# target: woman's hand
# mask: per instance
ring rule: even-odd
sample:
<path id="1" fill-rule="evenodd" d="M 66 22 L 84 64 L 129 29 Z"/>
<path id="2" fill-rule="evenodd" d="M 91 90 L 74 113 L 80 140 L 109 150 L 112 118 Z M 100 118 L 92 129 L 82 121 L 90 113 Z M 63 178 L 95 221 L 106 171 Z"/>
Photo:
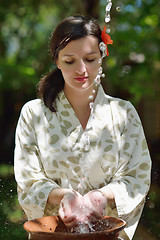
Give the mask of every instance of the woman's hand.
<path id="1" fill-rule="evenodd" d="M 65 225 L 69 227 L 74 225 L 79 222 L 80 214 L 80 206 L 82 206 L 83 202 L 83 197 L 77 192 L 72 190 L 72 191 L 65 194 L 60 203 L 59 214 L 59 215 L 65 224 Z"/>
<path id="2" fill-rule="evenodd" d="M 71 227 L 81 222 L 85 223 L 90 222 L 94 222 L 101 218 L 105 215 L 105 211 L 107 203 L 107 201 L 103 194 L 98 190 L 94 190 L 96 191 L 91 191 L 85 195 L 83 196 L 78 193 L 74 191 L 70 192 L 71 193 L 66 193 L 61 201 L 60 205 L 59 214 L 61 218 L 67 227 Z"/>
<path id="3" fill-rule="evenodd" d="M 71 227 L 81 222 L 85 223 L 90 222 L 94 222 L 101 218 L 105 215 L 105 211 L 107 206 L 108 201 L 114 201 L 114 197 L 113 194 L 110 189 L 103 189 L 103 191 L 99 190 L 94 190 L 87 193 L 87 194 L 83 196 L 77 192 L 72 190 L 66 192 L 63 197 L 60 203 L 59 214 L 59 215 L 67 227 Z"/>
<path id="4" fill-rule="evenodd" d="M 105 212 L 107 204 L 107 199 L 100 190 L 94 190 L 89 192 L 83 197 L 84 199 L 84 203 L 86 208 L 90 210 L 89 213 L 88 217 L 87 215 L 88 221 L 93 222 L 97 220 L 98 219 L 102 218 L 105 214 Z"/>

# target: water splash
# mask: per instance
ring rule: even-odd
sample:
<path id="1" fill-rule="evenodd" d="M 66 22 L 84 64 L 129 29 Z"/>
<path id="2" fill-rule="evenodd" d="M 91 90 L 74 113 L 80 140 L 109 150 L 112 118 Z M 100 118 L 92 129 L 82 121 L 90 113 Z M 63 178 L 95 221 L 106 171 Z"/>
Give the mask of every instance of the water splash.
<path id="1" fill-rule="evenodd" d="M 107 4 L 105 10 L 106 14 L 105 12 L 105 22 L 108 23 L 111 21 L 110 10 L 111 12 L 112 5 L 112 1 L 111 0 L 107 0 Z M 122 7 L 118 5 L 116 7 L 116 11 L 119 12 L 123 9 L 120 8 Z"/>
<path id="2" fill-rule="evenodd" d="M 102 220 L 104 219 L 100 219 L 95 222 L 91 222 L 88 216 L 90 216 L 91 211 L 89 207 L 87 206 L 82 203 L 78 206 L 80 207 L 74 211 L 74 215 L 76 216 L 77 220 L 76 226 L 74 226 L 68 230 L 70 231 L 68 232 L 75 233 L 89 233 L 97 231 L 103 231 L 104 229 L 111 228 L 111 226 L 109 226 L 109 222 L 108 219 Z M 98 208 L 98 203 L 97 206 Z"/>
<path id="3" fill-rule="evenodd" d="M 106 11 L 105 18 L 105 22 L 108 23 L 109 23 L 111 19 L 110 14 L 111 9 L 112 5 L 112 1 L 111 0 L 107 0 L 107 3 L 105 11 Z"/>
<path id="4" fill-rule="evenodd" d="M 108 220 L 106 221 L 104 221 L 102 219 L 98 220 L 98 221 L 94 223 L 88 222 L 79 222 L 77 225 L 77 226 L 71 228 L 70 231 L 72 233 L 80 233 L 82 234 L 87 233 L 98 232 L 103 231 L 107 229 L 111 229 L 113 227 L 109 224 Z"/>
<path id="5" fill-rule="evenodd" d="M 89 223 L 90 222 L 86 223 L 80 222 L 77 226 L 72 228 L 71 231 L 71 232 L 78 233 L 82 233 L 80 234 L 84 233 L 88 233 L 96 231 L 93 229 L 93 224 Z"/>

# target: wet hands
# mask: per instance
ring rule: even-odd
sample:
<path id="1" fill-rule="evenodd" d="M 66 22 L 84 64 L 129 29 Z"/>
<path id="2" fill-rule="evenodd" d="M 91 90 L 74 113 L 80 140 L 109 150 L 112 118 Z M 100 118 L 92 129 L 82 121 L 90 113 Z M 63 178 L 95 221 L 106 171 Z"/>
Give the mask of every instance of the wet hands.
<path id="1" fill-rule="evenodd" d="M 78 192 L 72 191 L 70 192 L 65 194 L 63 198 L 60 203 L 59 214 L 59 215 L 67 227 L 68 226 L 73 226 L 78 221 L 79 217 L 79 210 L 78 212 L 80 205 L 81 207 L 82 201 L 82 196 Z"/>
<path id="2" fill-rule="evenodd" d="M 66 225 L 66 226 L 70 227 L 77 224 L 81 222 L 86 223 L 90 222 L 94 222 L 101 218 L 105 215 L 105 211 L 107 203 L 107 201 L 103 194 L 98 190 L 94 190 L 87 193 L 87 194 L 83 196 L 77 192 L 73 191 L 64 195 L 63 199 L 61 201 L 60 205 L 59 214 L 61 218 Z"/>
<path id="3" fill-rule="evenodd" d="M 97 190 L 92 190 L 94 191 L 91 191 L 85 195 L 84 196 L 85 201 L 86 205 L 91 211 L 90 218 L 88 218 L 92 221 L 96 221 L 98 219 L 102 218 L 105 214 L 107 204 L 107 200 L 105 196 L 103 195 L 101 191 Z"/>

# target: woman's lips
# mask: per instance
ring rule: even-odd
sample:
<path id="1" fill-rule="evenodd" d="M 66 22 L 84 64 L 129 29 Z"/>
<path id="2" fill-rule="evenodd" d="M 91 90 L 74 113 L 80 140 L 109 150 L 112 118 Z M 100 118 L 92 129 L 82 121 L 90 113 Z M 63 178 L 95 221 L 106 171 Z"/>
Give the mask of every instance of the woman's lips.
<path id="1" fill-rule="evenodd" d="M 87 77 L 75 77 L 74 79 L 80 82 L 83 82 L 87 80 L 89 78 Z"/>

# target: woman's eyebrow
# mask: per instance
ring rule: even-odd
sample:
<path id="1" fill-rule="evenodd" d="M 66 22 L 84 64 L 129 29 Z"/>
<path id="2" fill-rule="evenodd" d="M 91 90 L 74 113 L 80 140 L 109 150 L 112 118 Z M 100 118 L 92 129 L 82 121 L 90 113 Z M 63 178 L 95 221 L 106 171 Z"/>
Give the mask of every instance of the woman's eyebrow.
<path id="1" fill-rule="evenodd" d="M 87 54 L 86 55 L 98 54 L 98 52 L 92 52 Z"/>
<path id="2" fill-rule="evenodd" d="M 65 54 L 62 56 L 65 56 L 70 57 L 75 55 L 69 54 Z"/>
<path id="3" fill-rule="evenodd" d="M 64 54 L 63 57 L 71 57 L 75 55 L 72 54 Z M 99 52 L 94 52 L 96 51 L 85 54 L 88 55 L 97 54 Z"/>

